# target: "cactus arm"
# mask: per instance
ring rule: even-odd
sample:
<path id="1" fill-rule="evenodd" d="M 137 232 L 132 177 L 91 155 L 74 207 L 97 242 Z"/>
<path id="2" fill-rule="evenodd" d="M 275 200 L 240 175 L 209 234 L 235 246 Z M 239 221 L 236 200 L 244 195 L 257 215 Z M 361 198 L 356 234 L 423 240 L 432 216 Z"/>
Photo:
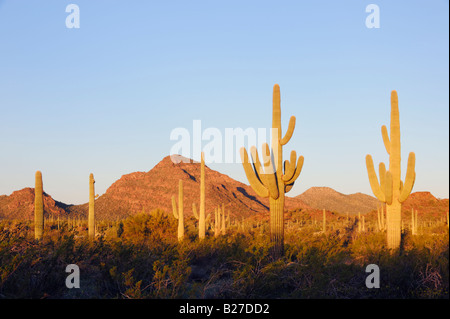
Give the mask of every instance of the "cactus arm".
<path id="1" fill-rule="evenodd" d="M 255 146 L 252 146 L 251 149 L 251 155 L 253 160 L 254 166 L 254 171 L 256 176 L 263 185 L 267 185 L 268 183 L 264 170 L 259 159 L 259 157 L 257 149 Z"/>
<path id="2" fill-rule="evenodd" d="M 271 158 L 271 154 L 269 146 L 267 143 L 264 143 L 263 146 L 264 169 L 266 173 L 265 175 L 267 179 L 267 185 L 266 185 L 269 191 L 269 194 L 271 198 L 276 199 L 279 197 L 279 192 L 277 183 L 276 176 Z"/>
<path id="3" fill-rule="evenodd" d="M 382 191 L 379 182 L 378 184 L 378 179 L 375 171 L 373 161 L 371 155 L 367 155 L 366 158 L 366 164 L 370 185 L 373 193 L 380 201 L 385 202 L 385 195 Z"/>
<path id="4" fill-rule="evenodd" d="M 303 156 L 299 156 L 297 162 L 297 164 L 294 175 L 293 174 L 292 178 L 286 181 L 284 181 L 284 184 L 287 185 L 293 184 L 299 176 L 302 170 L 303 165 L 304 161 L 304 157 Z M 290 191 L 290 188 L 289 189 Z"/>
<path id="5" fill-rule="evenodd" d="M 380 188 L 382 193 L 385 193 L 385 186 L 386 168 L 384 163 L 382 161 L 379 165 L 379 170 L 380 184 Z"/>
<path id="6" fill-rule="evenodd" d="M 390 147 L 391 149 L 390 141 L 388 133 L 387 128 L 384 124 L 382 127 L 382 136 L 385 148 L 388 154 L 390 154 Z"/>
<path id="7" fill-rule="evenodd" d="M 384 194 L 385 202 L 386 204 L 391 205 L 393 200 L 393 179 L 392 175 L 390 171 L 388 171 L 386 172 L 385 181 L 385 190 Z"/>
<path id="8" fill-rule="evenodd" d="M 240 150 L 240 152 L 241 158 L 244 170 L 248 180 L 253 190 L 261 197 L 266 198 L 270 195 L 268 190 L 261 182 L 257 177 L 253 169 L 252 165 L 249 161 L 248 155 L 246 150 L 243 146 Z"/>
<path id="9" fill-rule="evenodd" d="M 287 181 L 291 179 L 294 176 L 296 168 L 294 164 L 295 164 L 297 158 L 296 153 L 294 150 L 292 152 L 291 150 L 290 161 L 285 160 L 285 173 L 282 177 L 283 182 L 284 181 Z"/>
<path id="10" fill-rule="evenodd" d="M 411 152 L 409 155 L 408 160 L 407 169 L 404 186 L 402 190 L 400 195 L 399 200 L 401 203 L 405 201 L 407 199 L 411 192 L 415 182 L 415 175 L 416 175 L 414 170 L 415 168 L 415 153 Z"/>
<path id="11" fill-rule="evenodd" d="M 199 218 L 196 207 L 195 203 L 192 204 L 192 209 L 194 217 L 198 220 L 199 220 Z"/>
<path id="12" fill-rule="evenodd" d="M 177 206 L 176 201 L 174 196 L 172 196 L 172 202 L 173 214 L 176 220 L 177 218 L 178 220 Z"/>
<path id="13" fill-rule="evenodd" d="M 292 188 L 294 184 L 295 183 L 292 183 L 288 185 L 285 185 L 285 193 L 288 193 Z"/>
<path id="14" fill-rule="evenodd" d="M 280 144 L 283 145 L 287 144 L 291 138 L 293 134 L 295 128 L 295 124 L 296 120 L 295 116 L 291 116 L 288 127 L 288 129 L 284 137 L 280 140 Z"/>

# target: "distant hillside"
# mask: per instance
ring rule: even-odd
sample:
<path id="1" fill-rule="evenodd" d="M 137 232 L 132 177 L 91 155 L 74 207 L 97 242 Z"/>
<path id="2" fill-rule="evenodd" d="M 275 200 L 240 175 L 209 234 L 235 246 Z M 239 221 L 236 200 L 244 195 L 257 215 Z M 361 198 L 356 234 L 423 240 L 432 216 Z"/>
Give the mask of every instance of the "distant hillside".
<path id="1" fill-rule="evenodd" d="M 144 210 L 148 212 L 159 207 L 170 214 L 172 210 L 170 197 L 178 195 L 178 181 L 183 179 L 184 187 L 184 208 L 186 217 L 192 216 L 192 202 L 199 206 L 200 190 L 200 163 L 190 160 L 186 162 L 174 163 L 168 155 L 148 172 L 136 172 L 124 175 L 110 186 L 105 193 L 97 199 L 95 203 L 97 220 L 111 220 L 120 219 L 135 214 Z M 231 216 L 240 218 L 269 219 L 269 200 L 258 197 L 250 186 L 237 181 L 206 166 L 205 170 L 206 178 L 206 213 L 213 213 L 215 207 L 224 203 Z M 355 214 L 359 212 L 366 213 L 374 210 L 382 204 L 374 197 L 360 193 L 345 195 L 327 187 L 313 187 L 296 197 L 286 197 L 285 205 L 286 211 L 302 210 L 320 217 L 322 208 L 330 212 Z M 34 188 L 26 188 L 15 192 L 8 196 L 0 196 L 0 218 L 29 220 L 34 218 Z M 413 207 L 423 214 L 440 216 L 448 210 L 448 199 L 442 200 L 437 199 L 427 192 L 418 192 L 412 194 L 404 204 L 405 214 Z M 88 204 L 76 205 L 69 205 L 56 201 L 49 194 L 44 194 L 44 210 L 46 216 L 69 216 L 86 218 L 88 210 Z"/>
<path id="2" fill-rule="evenodd" d="M 34 219 L 34 203 L 35 193 L 34 188 L 24 188 L 24 189 L 17 191 L 8 196 L 4 195 L 0 197 L 0 217 L 7 219 L 18 219 L 29 220 Z M 69 206 L 63 203 L 56 201 L 48 194 L 44 193 L 44 216 L 46 217 L 51 215 L 55 217 L 60 216 L 66 216 Z"/>
<path id="3" fill-rule="evenodd" d="M 370 212 L 382 204 L 374 197 L 362 193 L 358 193 L 347 195 L 340 193 L 329 187 L 312 187 L 296 197 L 309 206 L 316 209 L 324 209 L 335 212 L 342 213 L 357 214 L 358 212 L 363 213 Z"/>
<path id="4" fill-rule="evenodd" d="M 449 210 L 449 199 L 438 199 L 429 192 L 416 192 L 411 194 L 408 198 L 403 204 L 402 211 L 409 212 L 413 209 L 417 211 L 419 216 L 422 216 L 428 218 L 435 218 L 437 217 L 442 218 L 446 218 L 446 214 Z"/>
<path id="5" fill-rule="evenodd" d="M 124 175 L 107 189 L 106 193 L 96 200 L 96 213 L 99 219 L 112 219 L 121 218 L 144 210 L 149 211 L 159 208 L 171 213 L 172 209 L 171 202 L 171 196 L 178 197 L 178 181 L 183 179 L 184 191 L 184 208 L 186 216 L 192 216 L 192 204 L 196 203 L 199 208 L 200 190 L 200 163 L 190 160 L 186 162 L 174 163 L 168 155 L 148 172 L 137 172 Z M 267 218 L 269 209 L 268 199 L 262 199 L 258 197 L 251 187 L 216 171 L 212 170 L 206 166 L 205 170 L 206 190 L 206 213 L 213 213 L 215 207 L 224 203 L 231 216 L 241 216 L 246 218 L 252 216 L 256 218 Z M 286 209 L 302 208 L 309 209 L 299 198 L 286 198 Z M 88 205 L 84 204 L 70 207 L 70 211 L 85 214 L 87 213 Z"/>

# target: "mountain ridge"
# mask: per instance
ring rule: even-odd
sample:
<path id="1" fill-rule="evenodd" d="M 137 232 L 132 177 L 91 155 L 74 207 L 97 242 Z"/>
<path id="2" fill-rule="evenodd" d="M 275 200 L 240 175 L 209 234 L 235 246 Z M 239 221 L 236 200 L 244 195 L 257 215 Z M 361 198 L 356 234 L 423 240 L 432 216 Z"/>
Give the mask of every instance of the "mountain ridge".
<path id="1" fill-rule="evenodd" d="M 95 205 L 96 211 L 96 219 L 114 220 L 124 218 L 142 211 L 149 211 L 159 208 L 170 214 L 172 210 L 171 197 L 178 198 L 178 181 L 183 179 L 184 189 L 184 210 L 187 217 L 192 216 L 192 204 L 199 206 L 200 192 L 200 163 L 187 158 L 166 156 L 151 169 L 146 172 L 136 172 L 125 174 L 109 186 L 105 193 L 96 199 Z M 235 180 L 229 176 L 211 169 L 206 165 L 205 169 L 206 179 L 206 213 L 214 213 L 214 207 L 224 204 L 231 217 L 269 219 L 269 199 L 258 197 L 250 186 Z M 328 187 L 312 187 L 303 193 L 294 197 L 286 197 L 285 205 L 286 211 L 299 210 L 318 211 L 324 209 L 331 212 L 355 214 L 359 212 L 364 214 L 377 209 L 382 204 L 375 197 L 361 193 L 346 195 Z M 18 191 L 14 191 L 10 196 L 0 195 L 0 218 L 13 219 L 34 219 L 34 189 L 28 187 Z M 77 205 L 70 205 L 55 200 L 49 195 L 44 193 L 44 216 L 56 216 L 85 218 L 88 211 L 88 203 Z M 448 207 L 448 200 L 437 199 L 430 192 L 418 192 L 412 194 L 404 204 L 405 209 L 417 207 L 423 210 L 430 206 L 433 212 L 438 213 Z"/>

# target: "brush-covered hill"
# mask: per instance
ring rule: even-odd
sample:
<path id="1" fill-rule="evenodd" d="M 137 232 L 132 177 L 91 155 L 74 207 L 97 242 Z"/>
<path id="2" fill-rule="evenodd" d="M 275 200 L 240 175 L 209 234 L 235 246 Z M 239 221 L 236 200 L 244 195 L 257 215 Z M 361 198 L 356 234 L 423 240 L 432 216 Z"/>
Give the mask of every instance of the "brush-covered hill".
<path id="1" fill-rule="evenodd" d="M 362 193 L 357 193 L 348 195 L 340 193 L 333 189 L 328 187 L 312 187 L 296 197 L 309 206 L 315 209 L 326 209 L 326 210 L 344 214 L 348 213 L 350 214 L 367 213 L 379 207 L 382 204 L 376 198 Z"/>
<path id="2" fill-rule="evenodd" d="M 442 218 L 446 218 L 446 214 L 449 210 L 449 199 L 439 199 L 435 197 L 429 192 L 422 191 L 410 194 L 407 200 L 403 203 L 402 208 L 402 212 L 411 212 L 411 208 L 418 212 L 418 217 L 422 216 L 428 219 Z"/>
<path id="3" fill-rule="evenodd" d="M 100 219 L 113 219 L 122 218 L 143 211 L 149 211 L 159 208 L 169 213 L 172 212 L 171 196 L 175 196 L 178 202 L 178 190 L 179 180 L 183 180 L 184 192 L 184 208 L 185 216 L 192 216 L 192 206 L 194 202 L 199 210 L 200 190 L 200 163 L 192 160 L 183 158 L 175 155 L 173 162 L 170 156 L 167 156 L 148 172 L 136 172 L 124 175 L 110 186 L 105 193 L 95 201 L 96 217 Z M 206 164 L 205 171 L 206 195 L 206 213 L 214 213 L 214 208 L 223 203 L 233 217 L 240 216 L 247 218 L 252 216 L 264 219 L 268 217 L 269 206 L 268 199 L 260 199 L 250 186 L 237 181 L 224 174 L 211 169 Z M 294 209 L 298 208 L 311 209 L 298 198 L 286 198 L 286 209 Z M 70 206 L 69 211 L 76 214 L 86 214 L 88 210 L 88 204 Z"/>
<path id="4" fill-rule="evenodd" d="M 0 196 L 0 218 L 9 219 L 15 219 L 30 220 L 34 218 L 34 206 L 35 192 L 34 188 L 26 188 L 14 192 L 8 196 L 4 195 Z M 44 192 L 43 196 L 44 208 L 44 217 L 52 216 L 56 217 L 61 216 L 66 216 L 68 211 L 69 205 L 56 201 L 49 195 Z"/>

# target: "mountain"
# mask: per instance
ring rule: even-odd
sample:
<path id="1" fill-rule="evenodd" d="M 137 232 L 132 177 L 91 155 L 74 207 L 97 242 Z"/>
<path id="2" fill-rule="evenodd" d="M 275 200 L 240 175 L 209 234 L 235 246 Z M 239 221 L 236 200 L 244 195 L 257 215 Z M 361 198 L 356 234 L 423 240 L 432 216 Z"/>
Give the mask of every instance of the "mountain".
<path id="1" fill-rule="evenodd" d="M 329 187 L 312 187 L 296 197 L 309 206 L 316 209 L 324 209 L 335 212 L 342 213 L 356 214 L 359 213 L 367 213 L 375 209 L 382 204 L 375 198 L 366 194 L 358 193 L 348 195 L 340 193 Z"/>
<path id="2" fill-rule="evenodd" d="M 148 172 L 136 172 L 124 175 L 110 186 L 105 193 L 95 201 L 96 216 L 100 219 L 115 219 L 124 217 L 144 210 L 149 211 L 159 208 L 171 214 L 172 210 L 171 197 L 175 196 L 178 202 L 178 190 L 179 180 L 183 180 L 184 196 L 184 208 L 185 216 L 192 216 L 192 206 L 194 202 L 199 210 L 200 190 L 200 163 L 192 160 L 175 156 L 173 162 L 170 156 L 167 156 Z M 232 216 L 263 218 L 268 218 L 269 204 L 268 199 L 262 199 L 258 197 L 251 187 L 205 166 L 206 212 L 214 214 L 214 209 L 223 203 Z M 311 209 L 298 198 L 286 198 L 286 209 L 292 209 L 296 208 Z M 88 204 L 70 206 L 69 211 L 78 214 L 86 214 L 88 210 Z"/>
<path id="3" fill-rule="evenodd" d="M 429 192 L 416 192 L 411 194 L 403 204 L 401 209 L 404 211 L 411 212 L 411 209 L 417 210 L 419 217 L 422 215 L 427 218 L 435 218 L 437 217 L 442 218 L 446 217 L 445 213 L 449 211 L 449 199 L 438 199 Z"/>
<path id="4" fill-rule="evenodd" d="M 179 179 L 183 180 L 184 190 L 184 206 L 185 216 L 192 216 L 192 203 L 196 203 L 198 210 L 200 195 L 200 163 L 179 157 L 175 157 L 175 163 L 168 155 L 148 172 L 136 172 L 124 175 L 110 186 L 104 194 L 96 199 L 95 205 L 96 211 L 96 220 L 114 220 L 124 218 L 142 211 L 149 211 L 159 208 L 170 214 L 172 210 L 171 201 L 172 195 L 178 200 L 178 187 Z M 267 220 L 269 216 L 269 200 L 258 197 L 250 186 L 237 181 L 205 166 L 206 194 L 206 213 L 214 213 L 214 208 L 223 203 L 232 217 L 259 219 Z M 374 210 L 382 204 L 373 197 L 359 193 L 346 195 L 326 187 L 314 187 L 295 197 L 286 197 L 285 205 L 286 211 L 302 210 L 320 217 L 322 208 L 331 212 L 355 214 L 359 212 L 366 213 Z M 34 188 L 26 188 L 15 192 L 8 196 L 0 196 L 0 218 L 29 220 L 34 218 Z M 409 212 L 411 208 L 417 209 L 419 214 L 436 215 L 440 216 L 448 210 L 448 199 L 441 200 L 436 198 L 428 192 L 419 192 L 411 194 L 404 205 L 405 212 Z M 87 218 L 88 204 L 76 205 L 68 205 L 57 201 L 44 192 L 44 215 Z"/>
<path id="5" fill-rule="evenodd" d="M 8 196 L 4 195 L 0 196 L 0 218 L 11 219 L 23 219 L 28 220 L 34 218 L 34 203 L 35 193 L 34 188 L 26 188 L 14 192 Z M 54 215 L 54 217 L 67 215 L 69 205 L 56 201 L 49 195 L 44 192 L 43 196 L 44 208 L 44 216 Z"/>

